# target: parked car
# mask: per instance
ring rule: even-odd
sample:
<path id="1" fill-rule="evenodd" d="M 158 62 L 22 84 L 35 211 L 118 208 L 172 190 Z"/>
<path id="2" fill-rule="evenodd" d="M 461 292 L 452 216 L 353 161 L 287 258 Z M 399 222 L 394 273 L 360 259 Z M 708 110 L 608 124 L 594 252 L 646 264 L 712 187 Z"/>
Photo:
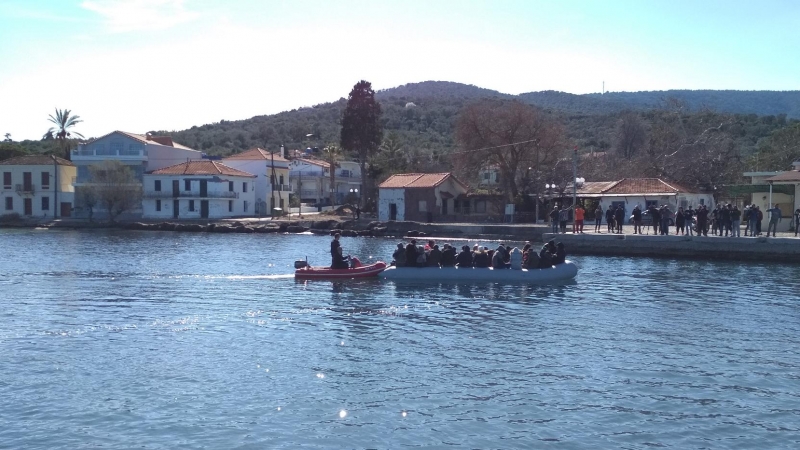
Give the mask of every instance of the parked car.
<path id="1" fill-rule="evenodd" d="M 642 212 L 642 226 L 652 226 L 652 217 L 647 209 Z M 674 217 L 674 213 L 671 213 L 669 221 L 669 226 L 675 226 Z M 630 215 L 628 223 L 633 225 L 633 215 Z"/>

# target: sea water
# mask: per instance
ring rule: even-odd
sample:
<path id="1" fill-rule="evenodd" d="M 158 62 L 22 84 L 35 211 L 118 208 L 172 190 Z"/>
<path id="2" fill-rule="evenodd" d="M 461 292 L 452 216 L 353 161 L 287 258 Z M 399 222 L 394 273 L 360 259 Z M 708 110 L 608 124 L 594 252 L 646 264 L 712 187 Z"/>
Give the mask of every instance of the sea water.
<path id="1" fill-rule="evenodd" d="M 0 230 L 0 448 L 78 449 L 83 448 L 450 448 L 796 448 L 800 447 L 800 288 L 798 267 L 790 265 L 638 258 L 574 257 L 582 269 L 574 282 L 556 286 L 389 282 L 377 280 L 296 282 L 292 276 L 294 260 L 307 258 L 312 265 L 327 265 L 330 238 L 306 235 L 182 233 L 173 232 Z M 341 238 L 344 251 L 367 261 L 388 260 L 399 239 Z"/>

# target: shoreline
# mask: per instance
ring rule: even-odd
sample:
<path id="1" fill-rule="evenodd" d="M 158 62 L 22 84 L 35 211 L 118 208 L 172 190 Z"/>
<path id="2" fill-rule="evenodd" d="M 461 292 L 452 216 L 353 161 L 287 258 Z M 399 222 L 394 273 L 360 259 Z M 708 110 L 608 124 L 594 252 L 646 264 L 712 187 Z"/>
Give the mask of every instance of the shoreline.
<path id="1" fill-rule="evenodd" d="M 670 235 L 666 236 L 632 234 L 632 228 L 623 234 L 589 232 L 584 234 L 553 234 L 548 224 L 504 224 L 381 222 L 366 218 L 358 220 L 347 217 L 315 217 L 319 220 L 267 219 L 234 219 L 172 222 L 158 221 L 145 221 L 110 223 L 74 219 L 43 221 L 18 221 L 11 223 L 0 223 L 0 228 L 99 229 L 143 230 L 206 233 L 306 233 L 329 236 L 339 231 L 344 237 L 387 237 L 405 240 L 416 238 L 433 238 L 440 242 L 450 239 L 525 242 L 545 242 L 551 239 L 563 242 L 567 247 L 568 254 L 583 255 L 635 257 L 639 256 L 710 260 L 719 259 L 728 260 L 778 262 L 800 264 L 800 240 L 791 233 L 779 233 L 779 237 L 739 237 Z"/>

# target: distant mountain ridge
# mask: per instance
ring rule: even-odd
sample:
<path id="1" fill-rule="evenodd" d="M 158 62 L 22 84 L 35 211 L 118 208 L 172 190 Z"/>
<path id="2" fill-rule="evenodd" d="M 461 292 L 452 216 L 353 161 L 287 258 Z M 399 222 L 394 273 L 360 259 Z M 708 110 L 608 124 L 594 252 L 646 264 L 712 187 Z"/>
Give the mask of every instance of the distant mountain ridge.
<path id="1" fill-rule="evenodd" d="M 675 99 L 687 106 L 688 112 L 708 109 L 723 113 L 765 117 L 785 115 L 784 119 L 800 119 L 800 91 L 742 91 L 684 90 L 633 92 L 615 92 L 578 95 L 555 91 L 532 92 L 514 95 L 466 84 L 442 81 L 425 81 L 377 91 L 376 98 L 381 103 L 386 134 L 395 133 L 405 149 L 437 154 L 447 153 L 455 147 L 454 132 L 455 123 L 463 107 L 483 99 L 514 99 L 537 106 L 563 118 L 571 138 L 589 143 L 596 142 L 601 146 L 612 141 L 613 130 L 619 113 L 625 110 L 634 110 L 646 114 L 648 110 L 663 107 Z M 289 148 L 322 147 L 339 142 L 341 117 L 346 105 L 346 98 L 341 98 L 335 101 L 242 120 L 224 120 L 179 131 L 151 130 L 154 134 L 172 136 L 175 141 L 210 154 L 225 155 L 256 147 L 275 149 L 283 145 Z M 778 116 L 776 123 L 786 123 Z M 747 119 L 753 123 L 755 117 Z"/>
<path id="2" fill-rule="evenodd" d="M 488 98 L 515 99 L 547 109 L 551 109 L 573 114 L 602 114 L 618 112 L 628 109 L 635 110 L 653 109 L 662 107 L 667 99 L 672 98 L 685 102 L 691 111 L 707 109 L 719 112 L 738 114 L 773 115 L 786 114 L 788 118 L 800 118 L 800 90 L 788 91 L 771 91 L 759 90 L 749 91 L 727 90 L 678 90 L 574 94 L 558 91 L 539 91 L 513 95 L 465 84 L 441 81 L 427 81 L 418 83 L 411 83 L 394 88 L 378 91 L 378 98 L 406 97 L 435 98 L 447 97 L 465 100 Z"/>

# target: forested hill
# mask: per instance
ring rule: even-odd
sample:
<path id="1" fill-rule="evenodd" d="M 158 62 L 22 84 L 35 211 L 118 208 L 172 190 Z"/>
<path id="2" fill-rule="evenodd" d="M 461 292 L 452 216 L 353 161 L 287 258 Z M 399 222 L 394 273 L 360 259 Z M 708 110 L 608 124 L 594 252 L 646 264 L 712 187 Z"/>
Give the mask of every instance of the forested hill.
<path id="1" fill-rule="evenodd" d="M 454 148 L 453 131 L 456 118 L 464 106 L 484 98 L 516 99 L 542 108 L 556 115 L 572 117 L 568 126 L 571 136 L 587 140 L 608 141 L 609 126 L 613 126 L 615 115 L 624 110 L 646 111 L 680 104 L 685 106 L 685 112 L 707 110 L 745 115 L 778 116 L 785 114 L 787 118 L 800 118 L 800 91 L 739 91 L 685 90 L 638 92 L 618 92 L 578 95 L 554 91 L 531 92 L 515 96 L 466 84 L 438 81 L 418 82 L 376 92 L 376 97 L 382 105 L 384 125 L 387 135 L 393 131 L 406 151 L 422 151 L 435 154 Z M 342 98 L 336 101 L 270 115 L 235 121 L 225 120 L 180 131 L 152 131 L 173 136 L 177 141 L 210 154 L 226 155 L 256 146 L 278 148 L 282 142 L 290 148 L 322 146 L 339 142 L 340 122 L 346 101 Z"/>

